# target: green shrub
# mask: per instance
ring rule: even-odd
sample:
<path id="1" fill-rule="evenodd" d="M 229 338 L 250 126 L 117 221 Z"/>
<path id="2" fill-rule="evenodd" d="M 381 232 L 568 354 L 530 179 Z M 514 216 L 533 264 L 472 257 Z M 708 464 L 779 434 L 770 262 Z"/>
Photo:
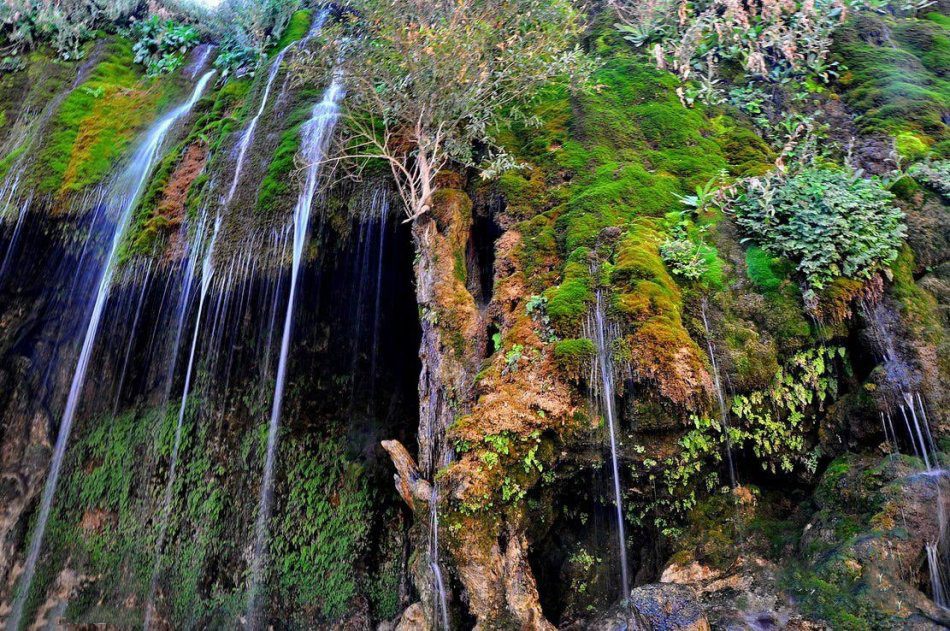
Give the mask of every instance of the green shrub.
<path id="1" fill-rule="evenodd" d="M 790 177 L 774 175 L 750 179 L 746 191 L 732 201 L 738 225 L 769 254 L 788 258 L 796 263 L 810 290 L 818 290 L 837 277 L 866 278 L 874 271 L 890 263 L 896 258 L 901 239 L 906 233 L 903 213 L 893 205 L 893 196 L 875 181 L 863 179 L 844 171 L 810 168 Z"/>
<path id="2" fill-rule="evenodd" d="M 946 200 L 950 201 L 950 160 L 940 160 L 930 162 L 920 163 L 911 167 L 910 174 L 917 180 L 925 184 L 941 194 Z"/>
<path id="3" fill-rule="evenodd" d="M 132 30 L 136 42 L 133 47 L 135 62 L 146 66 L 149 75 L 153 76 L 170 72 L 184 64 L 184 54 L 199 42 L 199 35 L 197 29 L 191 25 L 179 24 L 171 20 L 163 21 L 157 16 L 153 16 L 149 19 L 135 23 Z"/>
<path id="4" fill-rule="evenodd" d="M 709 267 L 704 255 L 704 249 L 701 244 L 695 242 L 686 237 L 681 237 L 669 239 L 660 246 L 660 252 L 664 262 L 673 274 L 688 280 L 696 280 L 700 278 L 708 271 Z"/>

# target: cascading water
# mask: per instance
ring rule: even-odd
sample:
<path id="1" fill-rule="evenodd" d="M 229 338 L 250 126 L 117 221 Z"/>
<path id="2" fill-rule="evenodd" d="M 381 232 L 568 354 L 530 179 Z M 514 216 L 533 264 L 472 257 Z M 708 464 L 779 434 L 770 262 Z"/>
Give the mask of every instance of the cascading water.
<path id="1" fill-rule="evenodd" d="M 49 470 L 41 498 L 39 511 L 18 589 L 7 624 L 9 629 L 18 629 L 34 576 L 61 469 L 73 422 L 79 405 L 87 371 L 105 307 L 110 293 L 120 246 L 123 241 L 137 201 L 160 155 L 160 149 L 169 131 L 175 123 L 189 112 L 202 94 L 214 72 L 210 71 L 199 80 L 188 100 L 167 114 L 152 127 L 135 153 L 132 160 L 118 179 L 109 199 L 109 207 L 118 209 L 115 220 L 106 224 L 111 232 L 111 244 L 104 262 L 100 267 L 95 301 L 90 312 L 68 396 L 60 424 Z"/>
<path id="2" fill-rule="evenodd" d="M 925 546 L 933 601 L 940 607 L 946 609 L 950 606 L 948 602 L 947 569 L 950 565 L 950 554 L 944 498 L 943 482 L 947 477 L 948 471 L 940 466 L 939 453 L 930 428 L 924 399 L 919 392 L 914 392 L 918 383 L 910 366 L 902 357 L 892 332 L 895 325 L 893 316 L 880 304 L 872 306 L 862 302 L 862 312 L 867 324 L 867 332 L 876 347 L 883 364 L 888 381 L 900 395 L 896 406 L 904 422 L 907 438 L 916 457 L 923 462 L 926 476 L 935 484 L 936 499 L 935 514 L 938 527 L 937 538 Z M 892 440 L 894 453 L 901 452 L 890 409 L 881 413 L 882 429 L 889 444 Z"/>
<path id="3" fill-rule="evenodd" d="M 601 409 L 607 423 L 611 453 L 613 485 L 618 534 L 619 552 L 621 568 L 622 597 L 625 601 L 629 597 L 630 587 L 623 510 L 623 505 L 618 458 L 617 421 L 614 408 L 615 404 L 614 371 L 611 345 L 616 336 L 606 317 L 606 308 L 603 290 L 598 288 L 595 294 L 595 307 L 588 316 L 585 335 L 594 341 L 596 356 L 592 368 L 591 383 L 599 384 L 598 391 Z"/>
<path id="4" fill-rule="evenodd" d="M 193 79 L 203 70 L 211 54 L 215 49 L 216 47 L 210 44 L 201 44 L 196 48 L 197 57 L 191 66 L 189 74 L 190 78 Z"/>
<path id="5" fill-rule="evenodd" d="M 301 154 L 308 165 L 305 181 L 294 210 L 292 263 L 287 305 L 284 322 L 272 408 L 269 426 L 267 446 L 255 532 L 248 600 L 248 626 L 255 629 L 258 625 L 258 593 L 265 564 L 265 549 L 273 492 L 274 465 L 283 398 L 286 384 L 288 358 L 293 330 L 294 309 L 299 293 L 298 285 L 308 233 L 313 200 L 316 193 L 323 160 L 339 115 L 339 103 L 343 95 L 342 83 L 335 77 L 324 93 L 322 100 L 314 106 L 311 117 L 302 128 Z"/>
<path id="6" fill-rule="evenodd" d="M 177 469 L 178 459 L 181 444 L 183 424 L 190 390 L 194 364 L 206 299 L 214 271 L 212 264 L 215 244 L 221 227 L 221 219 L 219 215 L 215 222 L 215 226 L 203 258 L 200 293 L 197 311 L 177 421 L 172 452 L 170 458 L 169 471 L 163 498 L 161 523 L 156 548 L 156 555 L 145 610 L 144 628 L 149 629 L 154 609 L 154 600 L 161 563 Z M 196 242 L 200 243 L 203 237 L 203 223 L 198 232 Z M 187 310 L 187 304 L 183 304 L 183 310 Z"/>
<path id="7" fill-rule="evenodd" d="M 732 448 L 728 418 L 729 414 L 717 361 L 716 352 L 707 317 L 707 302 L 705 298 L 701 301 L 701 313 L 710 361 L 713 372 L 714 385 L 719 406 L 722 429 L 726 439 L 726 449 L 727 463 L 729 471 L 731 487 L 734 491 L 737 487 L 737 478 L 732 453 Z"/>
<path id="8" fill-rule="evenodd" d="M 17 217 L 6 251 L 0 264 L 0 283 L 1 285 L 8 272 L 17 248 L 17 244 L 22 230 L 23 224 L 33 199 L 29 195 L 24 202 L 19 207 Z"/>
<path id="9" fill-rule="evenodd" d="M 377 260 L 376 283 L 376 289 L 374 307 L 374 316 L 372 326 L 372 338 L 370 372 L 370 401 L 374 400 L 375 396 L 376 376 L 376 366 L 378 354 L 383 277 L 383 265 L 387 224 L 389 212 L 389 198 L 384 190 L 379 190 L 374 194 L 373 207 L 378 208 L 379 218 L 379 240 Z"/>
<path id="10" fill-rule="evenodd" d="M 238 157 L 236 162 L 234 175 L 224 203 L 230 203 L 236 191 L 241 175 L 245 159 L 259 121 L 266 107 L 273 85 L 287 52 L 296 46 L 299 42 L 294 42 L 283 48 L 278 54 L 270 66 L 264 92 L 257 112 L 242 133 L 238 147 Z M 306 38 L 299 43 L 304 43 L 315 35 L 322 27 L 330 12 L 325 9 L 316 16 L 312 27 Z"/>
<path id="11" fill-rule="evenodd" d="M 940 542 L 930 542 L 926 544 L 926 552 L 933 600 L 936 605 L 944 609 L 950 609 L 950 602 L 948 602 L 948 597 L 945 578 L 941 561 L 941 554 L 939 550 Z"/>
<path id="12" fill-rule="evenodd" d="M 437 483 L 433 481 L 430 502 L 430 528 L 428 553 L 430 569 L 433 575 L 433 593 L 435 597 L 435 609 L 444 630 L 450 629 L 448 614 L 447 594 L 439 560 L 439 547 L 438 498 Z"/>

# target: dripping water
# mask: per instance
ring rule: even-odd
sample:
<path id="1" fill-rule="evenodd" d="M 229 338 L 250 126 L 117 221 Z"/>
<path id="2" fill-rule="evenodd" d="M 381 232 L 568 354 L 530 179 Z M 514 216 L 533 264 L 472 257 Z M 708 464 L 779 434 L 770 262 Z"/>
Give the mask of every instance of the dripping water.
<path id="1" fill-rule="evenodd" d="M 204 69 L 210 55 L 214 51 L 216 47 L 210 44 L 202 44 L 198 46 L 198 51 L 197 58 L 191 66 L 189 75 L 192 80 Z"/>
<path id="2" fill-rule="evenodd" d="M 428 553 L 429 561 L 429 566 L 433 576 L 434 608 L 441 624 L 441 628 L 447 631 L 450 627 L 448 617 L 447 595 L 439 558 L 439 548 L 438 499 L 437 482 L 433 480 L 430 502 L 430 526 Z"/>
<path id="3" fill-rule="evenodd" d="M 296 46 L 299 42 L 294 42 L 283 48 L 278 54 L 270 66 L 264 92 L 258 110 L 242 133 L 238 147 L 238 155 L 235 168 L 235 172 L 225 202 L 230 203 L 236 191 L 242 171 L 247 151 L 253 139 L 256 128 L 268 102 L 273 85 L 287 52 Z M 314 23 L 307 36 L 301 43 L 305 42 L 318 33 L 330 13 L 325 9 L 315 18 Z"/>
<path id="4" fill-rule="evenodd" d="M 166 486 L 164 491 L 161 523 L 156 548 L 156 555 L 146 602 L 144 628 L 149 629 L 154 609 L 154 600 L 161 563 L 165 538 L 167 531 L 182 435 L 183 425 L 190 390 L 194 364 L 206 299 L 214 271 L 212 264 L 215 244 L 222 223 L 219 215 L 203 258 L 200 292 L 198 306 L 178 415 Z M 196 240 L 197 244 L 202 241 L 204 229 L 203 223 L 199 228 Z M 187 298 L 183 307 L 183 311 L 187 309 Z M 190 276 L 185 282 L 191 283 Z"/>
<path id="5" fill-rule="evenodd" d="M 101 322 L 103 312 L 111 290 L 118 254 L 138 198 L 158 158 L 166 136 L 174 124 L 189 112 L 200 97 L 212 75 L 212 70 L 200 79 L 188 100 L 167 114 L 152 127 L 135 153 L 133 159 L 119 178 L 110 198 L 119 209 L 117 218 L 105 224 L 106 240 L 111 234 L 111 244 L 106 259 L 99 269 L 96 297 L 91 310 L 62 418 L 48 474 L 41 498 L 39 511 L 30 546 L 8 623 L 9 628 L 18 629 L 31 586 L 40 552 L 74 418 L 79 405 L 87 371 Z"/>
<path id="6" fill-rule="evenodd" d="M 732 447 L 729 429 L 728 409 L 726 403 L 716 356 L 715 347 L 712 337 L 707 317 L 707 301 L 705 296 L 701 303 L 701 312 L 708 352 L 713 373 L 714 383 L 719 408 L 722 427 L 726 440 L 726 453 L 729 472 L 731 489 L 735 490 L 737 486 L 737 478 L 732 453 Z"/>
<path id="7" fill-rule="evenodd" d="M 594 340 L 596 355 L 592 367 L 591 383 L 599 385 L 597 392 L 602 412 L 607 423 L 611 455 L 614 498 L 616 514 L 621 574 L 622 600 L 629 598 L 630 588 L 623 510 L 623 506 L 618 457 L 617 422 L 615 415 L 615 404 L 614 371 L 612 352 L 612 345 L 617 333 L 614 326 L 607 321 L 605 301 L 602 288 L 597 288 L 595 295 L 595 305 L 586 322 L 586 336 Z"/>
<path id="8" fill-rule="evenodd" d="M 379 220 L 379 239 L 377 259 L 376 281 L 372 338 L 370 372 L 370 401 L 375 398 L 376 372 L 380 326 L 381 306 L 383 275 L 383 265 L 385 246 L 385 241 L 389 211 L 389 198 L 384 190 L 377 190 L 374 197 L 374 208 L 378 208 Z"/>
<path id="9" fill-rule="evenodd" d="M 904 423 L 907 439 L 917 459 L 923 462 L 926 477 L 935 482 L 937 504 L 935 508 L 938 531 L 936 540 L 928 544 L 926 549 L 933 599 L 937 605 L 944 608 L 948 607 L 947 570 L 950 565 L 950 553 L 948 549 L 947 522 L 944 500 L 943 479 L 947 477 L 947 470 L 941 467 L 938 450 L 931 431 L 924 400 L 917 389 L 919 378 L 902 357 L 892 331 L 901 325 L 896 317 L 882 304 L 872 306 L 862 302 L 862 312 L 867 323 L 867 331 L 881 359 L 887 380 L 899 395 L 897 406 Z M 890 406 L 881 416 L 886 441 L 889 429 L 894 453 L 900 453 L 900 447 L 892 418 Z"/>
<path id="10" fill-rule="evenodd" d="M 248 596 L 248 627 L 257 629 L 259 612 L 258 593 L 265 563 L 265 549 L 273 492 L 274 465 L 282 405 L 286 382 L 288 359 L 293 328 L 294 307 L 298 297 L 298 285 L 307 237 L 313 200 L 316 192 L 323 160 L 339 114 L 339 105 L 343 92 L 342 85 L 338 78 L 334 79 L 325 92 L 321 101 L 314 106 L 311 117 L 304 125 L 302 131 L 301 152 L 308 166 L 306 178 L 295 208 L 293 222 L 293 245 L 289 292 L 284 322 L 273 402 L 269 425 L 267 446 L 255 532 L 254 548 L 252 553 L 250 586 Z"/>
<path id="11" fill-rule="evenodd" d="M 6 251 L 0 264 L 0 283 L 2 283 L 10 268 L 10 264 L 15 252 L 24 221 L 32 201 L 32 196 L 28 196 L 23 203 L 19 206 L 19 210 L 15 224 Z"/>
<path id="12" fill-rule="evenodd" d="M 932 599 L 937 606 L 943 609 L 950 609 L 950 603 L 948 603 L 947 590 L 940 550 L 938 550 L 939 542 L 930 542 L 926 544 L 926 552 L 932 592 Z"/>

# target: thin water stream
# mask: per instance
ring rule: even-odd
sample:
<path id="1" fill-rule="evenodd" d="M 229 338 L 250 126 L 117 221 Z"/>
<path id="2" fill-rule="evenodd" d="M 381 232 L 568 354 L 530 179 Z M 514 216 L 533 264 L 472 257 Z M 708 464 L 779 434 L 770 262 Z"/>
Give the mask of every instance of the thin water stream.
<path id="1" fill-rule="evenodd" d="M 273 494 L 275 461 L 283 400 L 286 386 L 288 361 L 293 330 L 295 306 L 299 296 L 299 281 L 309 230 L 311 212 L 319 181 L 321 168 L 331 136 L 339 116 L 339 103 L 343 96 L 342 84 L 336 77 L 324 93 L 321 101 L 314 106 L 310 118 L 302 128 L 301 153 L 307 164 L 306 178 L 294 209 L 292 263 L 287 305 L 284 322 L 273 401 L 268 431 L 267 447 L 255 531 L 248 602 L 247 625 L 253 629 L 259 627 L 259 590 L 266 562 L 266 544 Z"/>
<path id="2" fill-rule="evenodd" d="M 242 132 L 238 147 L 238 157 L 236 162 L 234 175 L 224 203 L 230 203 L 235 193 L 240 180 L 247 152 L 253 140 L 259 121 L 265 110 L 277 75 L 288 52 L 295 47 L 311 39 L 322 27 L 329 15 L 329 10 L 324 8 L 315 18 L 312 26 L 307 36 L 299 42 L 294 42 L 281 49 L 269 67 L 268 76 L 260 105 L 255 115 Z"/>
<path id="3" fill-rule="evenodd" d="M 161 523 L 156 548 L 156 556 L 151 578 L 148 596 L 146 601 L 144 627 L 146 631 L 150 626 L 154 609 L 154 599 L 163 556 L 164 541 L 166 537 L 172 501 L 172 496 L 176 479 L 179 453 L 181 445 L 184 420 L 189 395 L 190 395 L 194 364 L 200 334 L 206 299 L 213 275 L 214 269 L 212 265 L 215 245 L 221 226 L 221 219 L 219 215 L 215 222 L 215 226 L 203 258 L 199 299 L 198 306 L 178 415 L 167 481 L 163 497 Z M 198 231 L 196 243 L 203 241 L 203 224 Z M 187 310 L 187 299 L 182 306 L 183 312 Z M 187 278 L 186 283 L 191 284 L 191 279 Z"/>
<path id="4" fill-rule="evenodd" d="M 161 118 L 148 132 L 130 162 L 117 181 L 106 205 L 119 210 L 115 221 L 106 221 L 104 230 L 112 234 L 100 235 L 107 239 L 111 236 L 111 244 L 106 257 L 100 268 L 95 300 L 89 315 L 77 364 L 60 424 L 49 470 L 41 499 L 37 520 L 31 538 L 31 542 L 8 623 L 8 628 L 18 629 L 33 580 L 60 474 L 74 419 L 80 403 L 87 372 L 105 308 L 112 288 L 118 254 L 140 194 L 160 156 L 164 140 L 175 123 L 188 114 L 203 92 L 214 72 L 210 71 L 199 80 L 189 99 Z"/>
<path id="5" fill-rule="evenodd" d="M 615 334 L 607 318 L 605 299 L 602 289 L 598 288 L 595 294 L 595 305 L 588 318 L 586 334 L 594 341 L 596 355 L 594 364 L 596 369 L 592 383 L 599 383 L 599 397 L 601 410 L 604 415 L 608 430 L 611 455 L 611 462 L 621 571 L 622 599 L 626 600 L 630 593 L 630 585 L 625 532 L 618 452 L 617 426 L 612 347 Z"/>

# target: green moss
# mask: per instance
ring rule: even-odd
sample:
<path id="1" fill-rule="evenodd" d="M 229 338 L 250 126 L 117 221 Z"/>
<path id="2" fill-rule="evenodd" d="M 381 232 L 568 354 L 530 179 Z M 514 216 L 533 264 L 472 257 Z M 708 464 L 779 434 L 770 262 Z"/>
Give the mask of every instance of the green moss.
<path id="1" fill-rule="evenodd" d="M 21 143 L 0 160 L 0 179 L 5 178 L 10 169 L 21 155 L 24 153 L 28 146 L 28 143 Z"/>
<path id="2" fill-rule="evenodd" d="M 889 188 L 890 192 L 894 194 L 899 199 L 906 201 L 911 201 L 914 195 L 920 190 L 920 186 L 914 178 L 910 176 L 904 176 L 891 184 Z"/>
<path id="3" fill-rule="evenodd" d="M 518 228 L 521 234 L 521 244 L 517 254 L 525 277 L 532 289 L 532 293 L 540 293 L 556 282 L 556 262 L 557 243 L 553 217 L 545 214 L 519 224 Z"/>
<path id="4" fill-rule="evenodd" d="M 898 153 L 901 157 L 907 160 L 915 161 L 925 157 L 928 152 L 928 145 L 919 135 L 912 132 L 899 132 L 895 139 L 895 146 Z"/>
<path id="5" fill-rule="evenodd" d="M 295 168 L 295 157 L 300 146 L 300 128 L 306 113 L 298 110 L 293 116 L 291 126 L 282 133 L 277 147 L 268 167 L 259 189 L 257 201 L 257 211 L 263 215 L 268 216 L 276 212 L 281 202 L 291 191 L 291 184 L 289 176 Z"/>
<path id="6" fill-rule="evenodd" d="M 748 128 L 733 126 L 722 133 L 719 137 L 723 152 L 729 164 L 729 172 L 737 176 L 744 177 L 762 175 L 772 167 L 776 158 L 774 152 L 767 142 Z"/>
<path id="7" fill-rule="evenodd" d="M 559 340 L 555 345 L 554 355 L 559 367 L 568 374 L 578 376 L 583 375 L 583 371 L 587 369 L 596 352 L 593 341 L 587 338 Z"/>
<path id="8" fill-rule="evenodd" d="M 903 319 L 913 335 L 919 336 L 933 344 L 941 344 L 944 335 L 940 320 L 937 300 L 933 295 L 917 285 L 914 279 L 915 261 L 910 246 L 904 245 L 892 266 L 893 280 L 890 291 L 900 304 Z"/>
<path id="9" fill-rule="evenodd" d="M 299 40 L 306 36 L 310 28 L 312 19 L 312 11 L 308 9 L 304 9 L 296 11 L 292 14 L 282 34 L 275 47 L 275 50 L 282 50 L 287 46 L 294 42 Z"/>
<path id="10" fill-rule="evenodd" d="M 574 331 L 579 330 L 582 317 L 588 312 L 588 306 L 594 298 L 589 271 L 585 265 L 580 263 L 569 263 L 565 271 L 565 278 L 562 283 L 545 291 L 544 295 L 547 300 L 547 312 L 555 326 L 566 331 Z"/>
<path id="11" fill-rule="evenodd" d="M 747 276 L 754 286 L 765 291 L 773 291 L 778 289 L 783 283 L 787 281 L 795 268 L 790 261 L 774 257 L 757 246 L 752 246 L 746 252 L 746 270 Z"/>
<path id="12" fill-rule="evenodd" d="M 910 141 L 910 136 L 903 136 L 903 149 L 919 153 L 923 145 L 947 139 L 947 126 L 942 116 L 950 106 L 950 83 L 944 73 L 950 62 L 950 43 L 945 25 L 932 21 L 909 19 L 896 19 L 860 12 L 837 32 L 835 49 L 839 58 L 849 69 L 841 77 L 845 97 L 849 104 L 861 113 L 859 123 L 866 132 L 883 132 L 898 136 L 904 132 L 913 132 L 917 141 Z M 884 31 L 890 34 L 886 39 L 876 35 Z"/>
<path id="13" fill-rule="evenodd" d="M 42 175 L 39 181 L 39 190 L 49 193 L 75 191 L 100 181 L 108 174 L 116 161 L 123 153 L 135 134 L 145 123 L 159 101 L 159 90 L 148 90 L 140 81 L 140 76 L 134 69 L 131 41 L 121 38 L 114 38 L 108 42 L 102 61 L 97 64 L 86 81 L 66 97 L 55 116 L 42 151 Z"/>
<path id="14" fill-rule="evenodd" d="M 924 18 L 937 24 L 941 26 L 945 29 L 950 29 L 950 16 L 937 12 L 930 12 L 925 15 Z"/>

